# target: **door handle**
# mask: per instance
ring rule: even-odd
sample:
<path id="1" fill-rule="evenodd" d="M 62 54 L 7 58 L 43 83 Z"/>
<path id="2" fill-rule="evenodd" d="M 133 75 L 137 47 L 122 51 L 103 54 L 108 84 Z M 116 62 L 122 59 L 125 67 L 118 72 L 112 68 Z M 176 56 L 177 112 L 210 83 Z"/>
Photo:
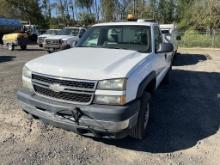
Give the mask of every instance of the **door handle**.
<path id="1" fill-rule="evenodd" d="M 167 54 L 165 54 L 165 59 L 167 59 Z"/>

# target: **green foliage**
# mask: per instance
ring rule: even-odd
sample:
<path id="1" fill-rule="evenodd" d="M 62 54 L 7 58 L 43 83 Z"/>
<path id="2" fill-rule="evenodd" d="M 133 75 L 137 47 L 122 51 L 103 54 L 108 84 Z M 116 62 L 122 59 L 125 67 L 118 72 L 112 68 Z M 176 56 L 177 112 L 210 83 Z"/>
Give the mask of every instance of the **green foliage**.
<path id="1" fill-rule="evenodd" d="M 116 9 L 116 4 L 117 4 L 116 0 L 102 0 L 101 2 L 103 17 L 104 17 L 104 21 L 108 22 L 113 21 L 115 20 L 114 15 L 114 13 Z"/>
<path id="2" fill-rule="evenodd" d="M 83 26 L 88 26 L 95 23 L 95 16 L 87 13 L 80 13 L 79 22 L 80 25 Z"/>
<path id="3" fill-rule="evenodd" d="M 46 23 L 44 18 L 41 12 L 41 10 L 38 3 L 38 0 L 6 0 L 7 4 L 13 8 L 16 8 L 21 14 L 21 19 L 31 21 L 31 23 L 36 24 L 38 24 L 42 26 L 47 26 L 47 23 Z"/>
<path id="4" fill-rule="evenodd" d="M 192 5 L 191 19 L 192 25 L 195 26 L 196 29 L 202 30 L 206 30 L 211 32 L 216 29 L 220 27 L 220 1 L 218 0 L 201 0 L 200 3 L 194 3 L 193 7 Z"/>
<path id="5" fill-rule="evenodd" d="M 92 11 L 91 13 L 91 7 L 93 4 L 94 3 L 93 0 L 76 0 L 76 4 L 81 8 L 86 8 L 87 10 L 87 12 L 88 10 L 91 15 Z"/>
<path id="6" fill-rule="evenodd" d="M 184 47 L 215 47 L 220 48 L 220 35 L 219 33 L 215 34 L 212 34 L 202 33 L 195 30 L 187 30 L 182 37 L 181 41 L 179 42 L 179 46 Z"/>
<path id="7" fill-rule="evenodd" d="M 10 5 L 7 1 L 8 0 L 0 0 L 0 16 L 2 16 L 8 18 L 20 18 L 21 16 L 21 15 L 20 11 L 16 10 L 18 9 Z"/>

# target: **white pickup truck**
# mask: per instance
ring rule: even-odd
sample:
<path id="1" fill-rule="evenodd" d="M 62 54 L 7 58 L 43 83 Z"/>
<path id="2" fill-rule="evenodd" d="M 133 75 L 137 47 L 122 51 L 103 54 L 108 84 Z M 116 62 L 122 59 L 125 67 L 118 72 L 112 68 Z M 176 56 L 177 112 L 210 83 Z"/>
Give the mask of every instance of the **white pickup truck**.
<path id="1" fill-rule="evenodd" d="M 170 43 L 163 43 L 161 32 L 158 24 L 150 22 L 125 22 L 96 24 L 85 33 L 75 48 L 70 49 L 40 57 L 25 64 L 22 77 L 23 83 L 23 89 L 18 91 L 17 97 L 24 111 L 45 122 L 65 129 L 74 131 L 80 134 L 106 138 L 122 138 L 128 135 L 137 139 L 143 139 L 149 118 L 150 111 L 151 95 L 158 87 L 162 81 L 168 82 L 171 68 L 173 45 Z"/>
<path id="2" fill-rule="evenodd" d="M 38 36 L 37 42 L 39 46 L 39 47 L 43 47 L 44 40 L 49 37 L 52 36 L 59 34 L 57 33 L 62 29 L 49 29 L 46 31 L 47 32 L 43 34 Z"/>
<path id="3" fill-rule="evenodd" d="M 65 28 L 58 32 L 57 35 L 49 36 L 44 40 L 43 47 L 50 53 L 51 53 L 58 50 L 62 50 L 74 47 L 78 41 L 86 31 L 86 29 L 82 27 L 65 27 Z"/>

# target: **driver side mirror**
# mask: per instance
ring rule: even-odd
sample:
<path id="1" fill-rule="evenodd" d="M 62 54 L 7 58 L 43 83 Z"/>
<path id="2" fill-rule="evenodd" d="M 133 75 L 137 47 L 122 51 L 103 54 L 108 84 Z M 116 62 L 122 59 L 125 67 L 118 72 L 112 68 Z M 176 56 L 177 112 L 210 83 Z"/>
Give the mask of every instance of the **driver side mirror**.
<path id="1" fill-rule="evenodd" d="M 160 47 L 158 51 L 156 52 L 159 53 L 164 53 L 173 52 L 174 51 L 174 47 L 172 43 L 163 43 L 159 45 L 161 46 Z"/>

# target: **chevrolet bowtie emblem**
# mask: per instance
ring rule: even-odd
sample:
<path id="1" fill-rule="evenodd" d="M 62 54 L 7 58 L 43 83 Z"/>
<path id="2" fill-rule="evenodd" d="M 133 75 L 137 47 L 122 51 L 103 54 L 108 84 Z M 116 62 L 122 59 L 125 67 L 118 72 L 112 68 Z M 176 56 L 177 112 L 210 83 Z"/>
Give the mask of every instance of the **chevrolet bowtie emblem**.
<path id="1" fill-rule="evenodd" d="M 59 84 L 52 84 L 49 86 L 49 90 L 50 89 L 53 91 L 58 93 L 64 91 L 64 87 Z"/>

